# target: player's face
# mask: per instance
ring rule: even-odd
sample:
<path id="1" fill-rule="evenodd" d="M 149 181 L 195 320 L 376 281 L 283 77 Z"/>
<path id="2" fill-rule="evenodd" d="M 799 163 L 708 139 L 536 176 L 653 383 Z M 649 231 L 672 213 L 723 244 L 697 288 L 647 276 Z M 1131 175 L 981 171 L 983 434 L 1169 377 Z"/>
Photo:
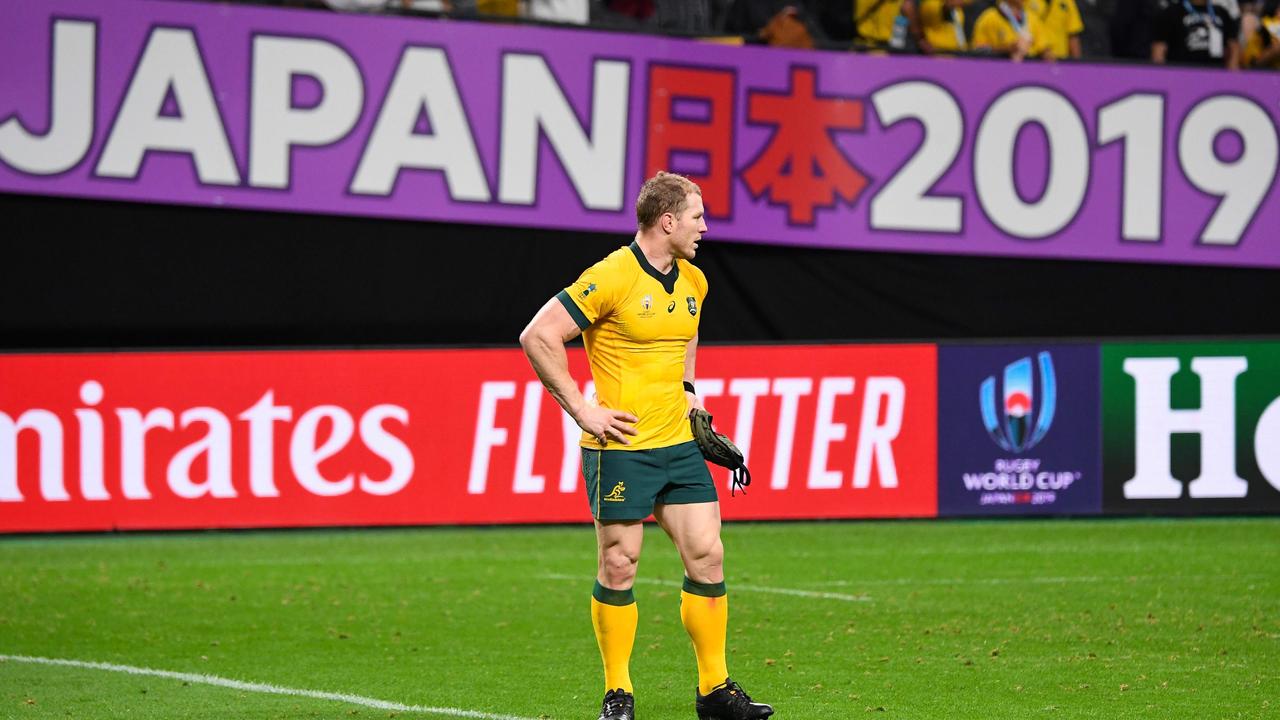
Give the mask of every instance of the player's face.
<path id="1" fill-rule="evenodd" d="M 697 245 L 703 233 L 707 232 L 704 216 L 704 209 L 701 196 L 695 193 L 691 193 L 686 196 L 686 207 L 677 218 L 675 228 L 670 238 L 673 252 L 677 257 L 687 260 L 693 259 L 696 253 Z"/>

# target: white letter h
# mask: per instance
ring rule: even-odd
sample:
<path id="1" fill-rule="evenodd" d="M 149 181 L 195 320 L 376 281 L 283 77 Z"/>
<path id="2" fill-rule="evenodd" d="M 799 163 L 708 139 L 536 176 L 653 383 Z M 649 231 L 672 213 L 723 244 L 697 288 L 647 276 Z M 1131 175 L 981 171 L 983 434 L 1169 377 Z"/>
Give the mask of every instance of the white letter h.
<path id="1" fill-rule="evenodd" d="M 1171 475 L 1171 434 L 1176 433 L 1197 433 L 1200 437 L 1201 474 L 1189 484 L 1189 493 L 1192 498 L 1245 497 L 1248 483 L 1237 475 L 1235 460 L 1235 378 L 1247 369 L 1247 359 L 1243 357 L 1197 357 L 1191 361 L 1191 370 L 1201 377 L 1201 403 L 1199 409 L 1172 409 L 1171 404 L 1171 378 L 1181 369 L 1178 358 L 1126 358 L 1122 369 L 1135 379 L 1135 476 L 1124 483 L 1124 496 L 1129 499 L 1169 499 L 1181 497 L 1183 484 Z"/>

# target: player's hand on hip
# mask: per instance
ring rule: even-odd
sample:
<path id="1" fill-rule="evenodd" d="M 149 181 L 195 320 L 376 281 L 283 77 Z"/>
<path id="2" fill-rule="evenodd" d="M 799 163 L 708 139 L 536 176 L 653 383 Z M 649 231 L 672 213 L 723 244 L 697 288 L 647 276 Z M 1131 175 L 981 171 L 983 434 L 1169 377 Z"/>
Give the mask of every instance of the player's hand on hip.
<path id="1" fill-rule="evenodd" d="M 597 439 L 604 446 L 609 440 L 625 445 L 631 444 L 626 436 L 638 434 L 633 424 L 638 422 L 638 418 L 627 412 L 592 405 L 588 405 L 581 412 L 577 420 L 578 424 L 584 431 Z"/>

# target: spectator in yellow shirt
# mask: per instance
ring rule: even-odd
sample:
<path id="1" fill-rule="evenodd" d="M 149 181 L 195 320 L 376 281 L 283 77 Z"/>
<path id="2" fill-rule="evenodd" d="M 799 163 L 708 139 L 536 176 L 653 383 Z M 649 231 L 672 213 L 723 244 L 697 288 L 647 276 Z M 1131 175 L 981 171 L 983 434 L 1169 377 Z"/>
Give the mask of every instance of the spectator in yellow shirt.
<path id="1" fill-rule="evenodd" d="M 1076 0 L 1027 0 L 1027 12 L 1039 16 L 1045 29 L 1052 52 L 1055 57 L 1078 59 L 1083 55 L 1080 34 L 1085 30 Z"/>
<path id="2" fill-rule="evenodd" d="M 902 11 L 903 0 L 855 0 L 853 9 L 857 35 L 862 40 L 873 45 L 884 47 L 889 45 L 896 19 Z"/>
<path id="3" fill-rule="evenodd" d="M 964 6 L 970 4 L 973 0 L 918 0 L 918 21 L 919 27 L 915 34 L 920 51 L 927 54 L 961 52 L 969 49 L 965 29 Z"/>
<path id="4" fill-rule="evenodd" d="M 1051 59 L 1055 57 L 1049 44 L 1046 31 L 1039 16 L 1027 12 L 1022 0 L 1003 0 L 996 5 L 985 10 L 979 17 L 974 28 L 972 46 L 978 50 L 986 50 L 999 54 L 1007 55 L 1016 63 L 1028 57 Z"/>
<path id="5" fill-rule="evenodd" d="M 1257 69 L 1280 69 L 1280 5 L 1272 8 L 1272 15 L 1260 18 L 1255 30 L 1246 37 L 1244 53 L 1244 66 Z"/>

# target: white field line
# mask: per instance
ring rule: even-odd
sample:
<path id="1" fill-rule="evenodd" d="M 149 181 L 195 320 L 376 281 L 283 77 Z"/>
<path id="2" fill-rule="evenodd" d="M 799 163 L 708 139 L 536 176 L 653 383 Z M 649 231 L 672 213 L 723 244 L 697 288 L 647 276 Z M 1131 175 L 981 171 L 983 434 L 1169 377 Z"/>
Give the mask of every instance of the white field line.
<path id="1" fill-rule="evenodd" d="M 396 712 L 428 714 L 486 720 L 536 720 L 531 718 L 451 708 L 408 705 L 350 694 L 326 692 L 276 686 L 271 684 L 246 682 L 210 675 L 185 673 L 107 663 L 16 655 L 0 654 L 0 662 L 11 662 L 79 668 L 161 678 L 221 687 L 242 691 L 325 700 Z"/>
<path id="2" fill-rule="evenodd" d="M 1258 574 L 1244 574 L 1240 575 L 1208 575 L 1194 576 L 1172 575 L 1124 575 L 1102 576 L 1069 576 L 961 578 L 892 578 L 824 581 L 820 585 L 844 587 L 856 586 L 919 585 L 977 585 L 1103 583 L 1107 582 L 1116 583 L 1178 580 L 1199 582 L 1210 581 L 1239 580 L 1244 581 L 1265 578 L 1269 576 Z"/>
<path id="3" fill-rule="evenodd" d="M 872 602 L 871 598 L 866 596 L 827 592 L 737 584 L 731 584 L 732 589 L 736 591 L 756 592 L 819 599 L 826 599 L 850 602 Z M 634 582 L 638 583 L 679 588 L 684 587 L 682 582 L 640 578 L 636 578 Z M 556 574 L 543 574 L 541 579 L 576 581 L 583 582 L 585 577 L 588 581 L 591 576 Z"/>

